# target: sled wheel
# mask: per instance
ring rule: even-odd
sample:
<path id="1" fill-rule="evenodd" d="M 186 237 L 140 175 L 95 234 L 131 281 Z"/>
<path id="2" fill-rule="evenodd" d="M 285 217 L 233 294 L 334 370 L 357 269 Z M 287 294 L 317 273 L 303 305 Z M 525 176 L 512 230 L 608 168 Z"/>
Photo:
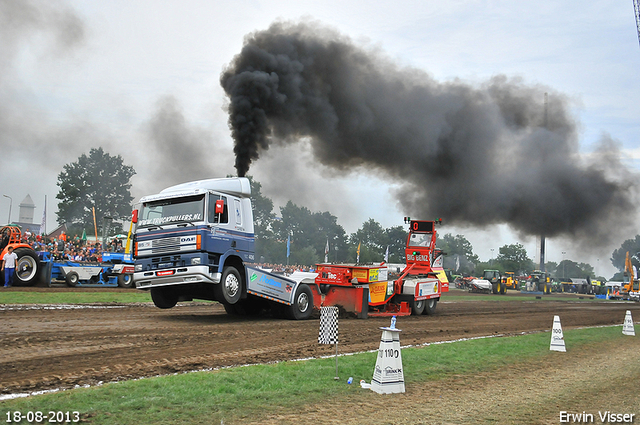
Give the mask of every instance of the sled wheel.
<path id="1" fill-rule="evenodd" d="M 119 275 L 118 276 L 117 280 L 118 286 L 125 288 L 131 288 L 134 286 L 133 279 L 133 274 L 124 273 Z"/>
<path id="2" fill-rule="evenodd" d="M 77 273 L 72 271 L 67 274 L 66 273 L 65 280 L 67 285 L 71 287 L 73 287 L 77 286 L 79 279 L 79 277 Z"/>
<path id="3" fill-rule="evenodd" d="M 424 314 L 428 315 L 432 315 L 436 313 L 435 312 L 437 304 L 438 299 L 434 298 L 429 299 L 425 300 L 425 303 Z"/>
<path id="4" fill-rule="evenodd" d="M 292 304 L 288 306 L 287 313 L 288 318 L 292 320 L 306 320 L 311 316 L 313 308 L 313 295 L 311 290 L 307 284 L 300 284 L 297 289 Z"/>
<path id="5" fill-rule="evenodd" d="M 424 313 L 426 302 L 425 300 L 414 300 L 411 307 L 412 309 L 412 315 L 420 315 Z"/>

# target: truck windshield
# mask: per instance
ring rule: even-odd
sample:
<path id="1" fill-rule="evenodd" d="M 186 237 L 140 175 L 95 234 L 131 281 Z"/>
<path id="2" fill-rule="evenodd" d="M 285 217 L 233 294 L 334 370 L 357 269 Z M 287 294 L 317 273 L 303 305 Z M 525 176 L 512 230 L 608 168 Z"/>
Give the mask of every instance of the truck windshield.
<path id="1" fill-rule="evenodd" d="M 169 199 L 148 202 L 143 205 L 141 217 L 138 224 L 139 227 L 146 227 L 159 226 L 176 223 L 202 221 L 204 220 L 204 194 L 189 197 Z"/>
<path id="2" fill-rule="evenodd" d="M 429 247 L 430 245 L 432 234 L 428 233 L 412 233 L 409 242 L 409 246 L 414 247 Z"/>

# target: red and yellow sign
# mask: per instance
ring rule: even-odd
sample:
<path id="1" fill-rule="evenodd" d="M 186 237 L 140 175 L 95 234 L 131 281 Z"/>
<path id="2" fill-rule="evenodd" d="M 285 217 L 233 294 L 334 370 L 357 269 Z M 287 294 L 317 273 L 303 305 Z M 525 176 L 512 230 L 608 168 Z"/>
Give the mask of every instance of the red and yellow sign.
<path id="1" fill-rule="evenodd" d="M 387 281 L 382 282 L 370 283 L 369 285 L 370 303 L 375 305 L 376 304 L 382 303 L 385 301 L 387 293 Z"/>

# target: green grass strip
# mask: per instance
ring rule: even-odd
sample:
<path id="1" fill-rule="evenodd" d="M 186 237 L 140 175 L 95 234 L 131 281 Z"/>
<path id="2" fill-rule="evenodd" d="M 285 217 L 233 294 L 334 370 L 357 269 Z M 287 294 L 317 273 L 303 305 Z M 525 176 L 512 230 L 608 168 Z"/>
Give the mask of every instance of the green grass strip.
<path id="1" fill-rule="evenodd" d="M 370 390 L 362 390 L 358 384 L 361 378 L 370 383 L 378 352 L 339 357 L 339 381 L 335 381 L 335 359 L 331 358 L 233 368 L 216 371 L 184 374 L 115 383 L 105 385 L 0 402 L 0 420 L 5 421 L 7 411 L 80 411 L 83 418 L 94 424 L 205 424 L 232 423 L 246 418 L 257 419 L 266 413 L 293 412 L 320 401 L 329 403 L 333 400 L 362 396 Z M 477 373 L 543 356 L 549 356 L 550 332 L 511 337 L 480 339 L 402 349 L 405 384 L 444 379 L 456 375 Z M 623 338 L 620 325 L 615 327 L 568 330 L 563 333 L 569 350 L 588 344 L 600 343 Z M 345 382 L 348 376 L 354 377 L 354 384 L 348 386 Z"/>
<path id="2" fill-rule="evenodd" d="M 95 303 L 128 303 L 151 302 L 150 292 L 132 289 L 128 291 L 111 292 L 107 291 L 93 291 L 89 288 L 83 288 L 82 292 L 76 292 L 58 291 L 54 288 L 40 292 L 14 290 L 10 291 L 3 291 L 0 287 L 0 304 L 72 304 Z M 440 301 L 446 302 L 469 301 L 479 302 L 488 301 L 533 301 L 537 302 L 552 301 L 594 301 L 593 296 L 584 296 L 582 300 L 578 297 L 549 295 L 541 296 L 541 299 L 536 299 L 536 295 L 516 296 L 485 294 L 481 294 L 448 296 L 444 293 Z"/>
<path id="3" fill-rule="evenodd" d="M 74 304 L 97 303 L 130 303 L 151 302 L 151 298 L 149 293 L 135 290 L 116 292 L 56 292 L 54 288 L 49 292 L 35 292 L 7 291 L 3 292 L 0 288 L 0 304 Z"/>
<path id="4" fill-rule="evenodd" d="M 479 294 L 457 295 L 448 296 L 445 292 L 441 298 L 441 302 L 472 301 L 501 301 L 508 302 L 521 301 L 519 302 L 528 301 L 542 302 L 547 301 L 561 301 L 565 302 L 570 301 L 582 302 L 597 301 L 604 302 L 607 300 L 601 299 L 596 299 L 594 295 L 572 294 L 567 293 L 563 295 L 559 294 L 540 295 L 532 294 L 525 294 L 519 293 L 510 295 L 486 294 Z"/>

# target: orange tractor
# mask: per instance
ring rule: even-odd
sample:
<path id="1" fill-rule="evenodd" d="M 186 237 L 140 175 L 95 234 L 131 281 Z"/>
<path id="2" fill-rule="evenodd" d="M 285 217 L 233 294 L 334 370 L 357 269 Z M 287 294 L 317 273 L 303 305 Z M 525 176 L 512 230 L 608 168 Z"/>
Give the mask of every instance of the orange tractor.
<path id="1" fill-rule="evenodd" d="M 9 225 L 0 228 L 0 260 L 4 257 L 9 247 L 13 247 L 14 251 L 17 256 L 17 261 L 14 279 L 14 285 L 19 286 L 34 286 L 37 282 L 40 263 L 38 255 L 30 245 L 22 242 L 20 227 L 13 225 Z M 0 274 L 0 279 L 4 285 L 4 275 Z"/>

